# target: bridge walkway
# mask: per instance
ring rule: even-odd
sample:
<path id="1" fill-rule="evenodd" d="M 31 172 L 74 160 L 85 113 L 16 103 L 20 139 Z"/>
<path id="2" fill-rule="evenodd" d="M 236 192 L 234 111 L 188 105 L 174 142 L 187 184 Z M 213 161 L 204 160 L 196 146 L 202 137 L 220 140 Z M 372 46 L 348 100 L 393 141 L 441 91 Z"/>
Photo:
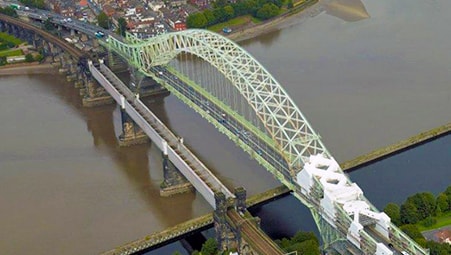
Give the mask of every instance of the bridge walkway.
<path id="1" fill-rule="evenodd" d="M 239 228 L 241 232 L 241 236 L 258 254 L 263 255 L 282 255 L 286 254 L 278 245 L 259 228 L 255 222 L 251 220 L 240 215 L 237 211 L 232 209 L 227 211 L 227 217 L 231 220 L 233 224 Z"/>
<path id="2" fill-rule="evenodd" d="M 223 192 L 227 198 L 234 198 L 233 193 L 226 188 L 211 172 L 180 140 L 177 136 L 172 133 L 142 102 L 109 68 L 102 63 L 97 67 L 91 62 L 89 62 L 89 68 L 93 76 L 109 93 L 115 100 L 140 127 L 144 131 L 160 150 L 167 153 L 169 159 L 180 172 L 188 179 L 198 192 L 200 192 L 213 208 L 215 208 L 215 203 L 214 194 L 217 192 Z"/>

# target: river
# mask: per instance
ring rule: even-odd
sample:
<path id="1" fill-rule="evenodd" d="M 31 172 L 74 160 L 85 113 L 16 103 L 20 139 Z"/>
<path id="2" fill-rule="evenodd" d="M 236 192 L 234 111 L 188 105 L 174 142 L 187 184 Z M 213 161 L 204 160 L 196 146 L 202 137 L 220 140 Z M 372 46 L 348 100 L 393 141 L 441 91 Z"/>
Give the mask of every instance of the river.
<path id="1" fill-rule="evenodd" d="M 210 211 L 210 207 L 199 194 L 187 194 L 170 198 L 161 198 L 158 191 L 162 177 L 160 153 L 152 144 L 125 148 L 117 147 L 118 113 L 115 106 L 86 109 L 81 107 L 78 92 L 59 75 L 50 74 L 30 76 L 9 76 L 0 78 L 0 136 L 2 143 L 0 147 L 0 205 L 2 227 L 0 231 L 0 246 L 5 254 L 25 254 L 31 251 L 35 254 L 96 254 Z M 450 2 L 444 0 L 436 1 L 403 0 L 397 1 L 362 1 L 369 18 L 352 19 L 353 9 L 340 7 L 342 3 L 356 5 L 355 1 L 340 0 L 338 4 L 329 4 L 326 10 L 298 20 L 283 29 L 242 43 L 283 85 L 313 126 L 322 136 L 324 143 L 340 162 L 450 121 L 451 90 L 450 77 L 451 45 L 444 43 L 451 38 L 448 32 Z M 228 186 L 244 186 L 252 195 L 279 184 L 273 178 L 223 136 L 175 98 L 170 96 L 151 106 L 185 141 Z"/>

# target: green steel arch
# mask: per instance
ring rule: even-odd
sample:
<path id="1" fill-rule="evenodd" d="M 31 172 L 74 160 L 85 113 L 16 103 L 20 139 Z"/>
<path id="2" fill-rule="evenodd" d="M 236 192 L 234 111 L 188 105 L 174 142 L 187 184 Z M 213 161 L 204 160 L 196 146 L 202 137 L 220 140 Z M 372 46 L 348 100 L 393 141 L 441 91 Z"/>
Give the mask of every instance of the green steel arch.
<path id="1" fill-rule="evenodd" d="M 245 99 L 265 126 L 266 130 L 273 140 L 279 153 L 285 158 L 289 166 L 293 181 L 297 178 L 295 174 L 302 170 L 304 166 L 308 164 L 312 156 L 319 155 L 335 161 L 322 143 L 320 138 L 282 87 L 264 67 L 241 47 L 221 35 L 204 30 L 186 30 L 178 32 L 165 34 L 146 40 L 140 40 L 128 35 L 125 43 L 110 36 L 106 41 L 107 47 L 119 54 L 141 71 L 149 75 L 154 76 L 150 70 L 152 66 L 166 65 L 179 54 L 185 52 L 198 56 L 212 65 L 227 78 Z M 311 203 L 302 197 L 297 189 L 301 186 L 281 180 L 286 185 L 297 192 L 293 194 L 308 205 L 320 230 L 323 240 L 331 243 L 342 239 L 335 230 L 329 229 L 331 226 L 323 222 L 324 211 L 321 205 Z M 413 254 L 430 254 L 422 248 L 391 223 L 391 239 L 399 243 Z M 353 220 L 350 214 L 344 211 L 341 205 L 336 204 L 336 223 L 342 224 L 348 228 Z M 375 252 L 377 242 L 364 231 L 361 234 L 362 245 L 367 252 Z M 311 195 L 312 202 L 316 203 L 324 190 L 318 176 L 315 177 Z M 351 186 L 351 182 L 336 162 L 336 171 L 346 179 L 346 186 Z M 355 201 L 365 201 L 373 212 L 377 212 L 376 208 L 363 196 Z"/>
<path id="2" fill-rule="evenodd" d="M 218 34 L 204 30 L 195 29 L 165 34 L 145 40 L 141 40 L 128 36 L 125 43 L 110 37 L 107 42 L 108 47 L 121 55 L 143 72 L 149 73 L 149 67 L 167 64 L 179 54 L 185 52 L 195 55 L 210 63 L 232 83 L 254 110 L 264 125 L 268 133 L 274 141 L 279 152 L 288 163 L 292 174 L 299 172 L 310 155 L 322 154 L 330 158 L 330 156 L 320 139 L 298 108 L 282 87 L 268 71 L 255 59 L 237 44 Z"/>

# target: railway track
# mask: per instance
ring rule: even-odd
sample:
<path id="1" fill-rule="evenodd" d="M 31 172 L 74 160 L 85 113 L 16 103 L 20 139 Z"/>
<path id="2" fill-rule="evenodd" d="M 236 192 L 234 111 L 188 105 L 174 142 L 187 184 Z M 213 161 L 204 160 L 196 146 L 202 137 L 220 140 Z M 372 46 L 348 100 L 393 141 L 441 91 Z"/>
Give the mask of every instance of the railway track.
<path id="1" fill-rule="evenodd" d="M 242 236 L 248 243 L 250 243 L 252 248 L 258 252 L 258 254 L 265 255 L 282 255 L 286 253 L 276 244 L 260 229 L 256 226 L 255 222 L 249 221 L 249 219 L 243 218 L 239 213 L 234 210 L 228 210 L 227 215 L 230 219 L 236 226 L 240 228 Z"/>
<path id="2" fill-rule="evenodd" d="M 2 20 L 9 23 L 22 28 L 28 30 L 32 31 L 40 35 L 47 41 L 55 44 L 69 54 L 74 57 L 78 60 L 81 58 L 86 56 L 86 54 L 80 50 L 79 50 L 58 37 L 53 35 L 48 32 L 41 29 L 23 21 L 15 18 L 13 18 L 3 14 L 0 14 L 0 20 Z"/>

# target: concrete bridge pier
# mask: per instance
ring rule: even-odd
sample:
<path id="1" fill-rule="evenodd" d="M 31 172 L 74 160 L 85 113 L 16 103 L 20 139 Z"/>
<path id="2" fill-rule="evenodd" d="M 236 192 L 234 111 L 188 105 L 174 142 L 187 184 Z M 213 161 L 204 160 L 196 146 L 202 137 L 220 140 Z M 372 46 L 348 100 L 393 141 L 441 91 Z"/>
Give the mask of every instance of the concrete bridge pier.
<path id="1" fill-rule="evenodd" d="M 64 64 L 64 55 L 62 51 L 58 48 L 53 46 L 52 44 L 45 41 L 42 41 L 43 47 L 43 51 L 45 56 L 47 56 L 52 59 L 51 60 L 53 66 L 59 68 L 57 69 L 63 68 Z"/>
<path id="2" fill-rule="evenodd" d="M 121 56 L 117 55 L 117 54 L 110 50 L 108 50 L 107 54 L 107 58 L 105 59 L 105 63 L 109 68 L 111 70 L 115 73 L 118 73 L 128 71 L 128 63 L 124 60 L 123 60 Z"/>
<path id="3" fill-rule="evenodd" d="M 79 87 L 79 95 L 81 96 L 85 96 L 87 93 L 87 85 L 90 79 L 92 79 L 92 77 L 86 72 L 82 72 L 80 73 L 81 77 L 82 83 L 81 87 Z"/>
<path id="4" fill-rule="evenodd" d="M 107 93 L 103 87 L 98 84 L 96 80 L 92 79 L 92 77 L 87 78 L 87 83 L 85 83 L 86 89 L 84 94 L 84 98 L 82 100 L 82 105 L 85 107 L 92 107 L 111 104 L 114 102 L 114 99 Z"/>
<path id="5" fill-rule="evenodd" d="M 80 69 L 81 68 L 77 68 L 78 70 L 76 74 L 76 80 L 74 82 L 74 88 L 79 89 L 84 89 L 84 84 L 85 78 L 84 80 L 85 71 Z"/>
<path id="6" fill-rule="evenodd" d="M 154 96 L 158 95 L 169 94 L 169 92 L 159 84 L 151 78 L 144 74 L 134 67 L 133 66 L 129 66 L 130 78 L 130 84 L 129 86 L 132 91 L 139 94 L 141 98 Z"/>
<path id="7" fill-rule="evenodd" d="M 60 63 L 59 66 L 58 72 L 61 74 L 67 74 L 69 70 L 68 71 L 70 57 L 65 53 L 63 52 L 59 52 L 57 55 Z M 51 53 L 58 52 L 58 50 L 53 48 L 51 48 Z"/>
<path id="8" fill-rule="evenodd" d="M 43 53 L 44 51 L 43 52 L 41 45 L 42 47 L 41 37 L 34 33 L 32 33 L 32 43 L 30 43 L 34 46 L 33 47 L 39 50 L 42 50 Z"/>
<path id="9" fill-rule="evenodd" d="M 119 135 L 118 140 L 119 146 L 124 147 L 140 144 L 144 144 L 149 142 L 149 138 L 145 133 L 129 116 L 121 106 L 121 114 L 122 130 L 122 134 Z"/>
<path id="10" fill-rule="evenodd" d="M 78 77 L 79 69 L 77 64 L 75 60 L 71 57 L 70 58 L 68 62 L 68 72 L 66 75 L 66 80 L 69 82 L 73 82 L 77 81 Z"/>
<path id="11" fill-rule="evenodd" d="M 160 195 L 164 197 L 168 197 L 174 195 L 194 191 L 194 187 L 180 172 L 170 161 L 168 157 L 168 153 L 167 148 L 168 145 L 166 141 L 163 141 L 163 150 L 162 154 L 163 164 L 163 173 L 164 179 L 160 186 Z"/>

